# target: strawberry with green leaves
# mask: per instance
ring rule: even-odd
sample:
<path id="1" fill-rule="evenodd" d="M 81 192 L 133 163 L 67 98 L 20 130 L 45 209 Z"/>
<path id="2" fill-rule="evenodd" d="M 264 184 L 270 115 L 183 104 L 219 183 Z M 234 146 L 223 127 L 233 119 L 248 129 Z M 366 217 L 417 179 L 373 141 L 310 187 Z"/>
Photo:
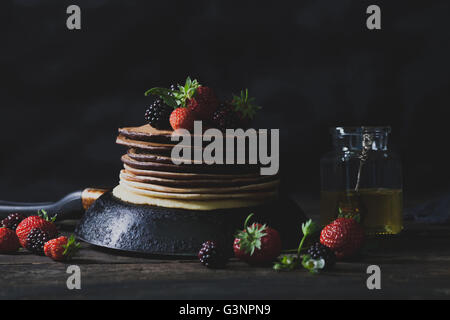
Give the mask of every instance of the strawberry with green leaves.
<path id="1" fill-rule="evenodd" d="M 250 98 L 249 96 L 248 89 L 246 89 L 241 91 L 240 96 L 234 95 L 231 103 L 240 120 L 239 125 L 240 128 L 249 128 L 257 112 L 261 107 L 256 105 L 255 98 Z"/>
<path id="2" fill-rule="evenodd" d="M 170 118 L 170 122 L 174 130 L 181 128 L 191 130 L 192 128 L 191 121 L 196 120 L 211 121 L 213 114 L 220 104 L 214 92 L 211 88 L 202 85 L 196 80 L 188 77 L 183 86 L 180 85 L 176 88 L 169 88 L 171 89 L 157 87 L 148 90 L 144 95 L 154 95 L 159 97 L 166 104 L 174 109 Z M 188 110 L 179 109 L 184 108 Z"/>
<path id="3" fill-rule="evenodd" d="M 219 102 L 214 92 L 211 88 L 202 85 L 196 80 L 191 80 L 189 76 L 186 81 L 184 86 L 178 86 L 179 90 L 173 92 L 174 97 L 180 101 L 180 105 L 186 107 L 190 110 L 196 115 L 199 120 L 210 121 L 214 112 L 215 112 L 219 105 Z"/>
<path id="4" fill-rule="evenodd" d="M 235 237 L 233 248 L 236 257 L 241 260 L 253 265 L 261 265 L 272 261 L 281 253 L 281 240 L 278 231 L 265 225 L 262 225 L 258 223 L 254 223 L 248 227 L 248 223 L 253 214 L 250 214 L 245 221 L 244 225 L 244 229 L 238 232 Z"/>
<path id="5" fill-rule="evenodd" d="M 56 218 L 56 215 L 50 218 L 45 210 L 40 210 L 36 216 L 31 216 L 21 221 L 19 225 L 17 226 L 16 233 L 22 247 L 27 248 L 27 238 L 32 229 L 40 229 L 48 234 L 48 238 L 52 239 L 58 236 L 58 231 L 54 222 Z"/>
<path id="6" fill-rule="evenodd" d="M 64 236 L 58 237 L 60 238 L 53 239 L 45 243 L 44 248 L 44 252 L 46 256 L 56 261 L 63 261 L 70 260 L 76 252 L 80 249 L 81 245 L 75 241 L 75 237 L 71 234 L 70 239 Z"/>

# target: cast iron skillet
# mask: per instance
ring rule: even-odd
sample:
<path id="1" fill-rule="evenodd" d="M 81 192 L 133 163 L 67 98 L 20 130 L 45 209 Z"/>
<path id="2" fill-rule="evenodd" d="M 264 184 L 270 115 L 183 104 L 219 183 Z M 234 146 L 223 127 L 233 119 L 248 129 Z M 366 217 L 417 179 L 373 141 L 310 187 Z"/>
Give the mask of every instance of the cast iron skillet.
<path id="1" fill-rule="evenodd" d="M 254 222 L 266 223 L 280 232 L 283 248 L 291 249 L 296 247 L 301 233 L 301 225 L 306 219 L 302 210 L 288 197 L 278 199 L 261 206 L 246 208 L 199 211 L 176 209 L 126 203 L 114 197 L 110 191 L 91 189 L 72 193 L 55 203 L 22 204 L 0 201 L 0 218 L 12 212 L 21 212 L 29 215 L 36 214 L 37 210 L 44 209 L 51 213 L 58 213 L 58 220 L 81 218 L 75 230 L 75 234 L 79 239 L 96 246 L 119 250 L 146 254 L 195 256 L 203 242 L 207 240 L 215 240 L 231 248 L 233 237 L 237 229 L 242 229 L 243 222 L 250 213 L 254 213 Z"/>

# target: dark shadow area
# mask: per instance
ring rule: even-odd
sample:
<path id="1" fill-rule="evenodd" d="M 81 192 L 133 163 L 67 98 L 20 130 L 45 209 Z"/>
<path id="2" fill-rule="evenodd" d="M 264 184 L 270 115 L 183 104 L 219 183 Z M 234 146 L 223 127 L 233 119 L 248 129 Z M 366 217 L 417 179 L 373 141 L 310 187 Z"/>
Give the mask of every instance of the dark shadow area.
<path id="1" fill-rule="evenodd" d="M 165 86 L 182 81 L 189 75 L 214 88 L 222 99 L 247 87 L 263 108 L 256 122 L 259 128 L 280 128 L 282 188 L 290 192 L 319 192 L 319 157 L 331 148 L 330 125 L 392 125 L 390 144 L 403 158 L 405 190 L 414 195 L 447 188 L 450 177 L 449 154 L 443 144 L 449 115 L 450 87 L 448 58 L 450 54 L 447 1 L 377 1 L 382 10 L 382 30 L 370 31 L 365 26 L 367 1 L 244 2 L 240 1 L 141 1 L 93 0 L 76 2 L 82 8 L 82 30 L 70 32 L 66 27 L 68 1 L 2 1 L 0 6 L 1 68 L 4 80 L 0 90 L 1 103 L 0 132 L 0 198 L 13 201 L 42 201 L 55 200 L 70 192 L 89 186 L 113 186 L 117 183 L 121 156 L 126 150 L 114 144 L 117 127 L 144 124 L 144 109 L 150 102 L 143 92 L 152 86 Z"/>

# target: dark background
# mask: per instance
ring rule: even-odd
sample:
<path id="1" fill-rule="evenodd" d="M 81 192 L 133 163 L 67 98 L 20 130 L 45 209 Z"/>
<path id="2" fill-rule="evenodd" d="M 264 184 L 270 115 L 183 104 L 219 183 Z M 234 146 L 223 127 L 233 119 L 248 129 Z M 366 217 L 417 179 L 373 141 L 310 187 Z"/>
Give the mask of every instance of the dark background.
<path id="1" fill-rule="evenodd" d="M 91 0 L 86 1 L 2 0 L 0 7 L 0 153 L 0 199 L 22 201 L 52 200 L 74 190 L 90 186 L 114 186 L 117 182 L 124 148 L 114 145 L 117 127 L 143 124 L 143 109 L 150 100 L 142 95 L 146 89 L 183 81 L 189 75 L 216 89 L 221 98 L 247 87 L 264 108 L 256 123 L 261 128 L 280 128 L 283 184 L 296 192 L 315 193 L 319 192 L 319 158 L 332 148 L 328 128 L 337 125 L 392 125 L 391 143 L 403 158 L 405 190 L 413 194 L 446 189 L 449 185 L 450 171 L 448 151 L 448 134 L 450 98 L 449 61 L 450 54 L 448 18 L 450 14 L 448 1 L 317 1 L 126 1 Z M 78 4 L 82 10 L 82 31 L 69 31 L 66 27 L 66 9 L 69 4 Z M 377 3 L 382 9 L 382 30 L 370 31 L 366 28 L 366 7 Z"/>

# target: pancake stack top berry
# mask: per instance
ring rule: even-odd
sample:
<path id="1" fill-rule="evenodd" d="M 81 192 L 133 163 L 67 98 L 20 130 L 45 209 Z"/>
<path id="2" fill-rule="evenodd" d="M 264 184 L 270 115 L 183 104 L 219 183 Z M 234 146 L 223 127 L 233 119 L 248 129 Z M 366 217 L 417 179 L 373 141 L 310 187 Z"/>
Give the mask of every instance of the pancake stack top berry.
<path id="1" fill-rule="evenodd" d="M 192 210 L 209 210 L 260 205 L 277 197 L 278 176 L 261 176 L 259 165 L 251 164 L 208 164 L 196 161 L 178 164 L 172 156 L 172 151 L 178 142 L 171 139 L 174 130 L 183 129 L 193 132 L 194 121 L 201 120 L 204 128 L 217 128 L 223 131 L 226 129 L 249 128 L 256 112 L 260 107 L 256 106 L 254 98 L 250 98 L 247 90 L 242 90 L 241 95 L 235 95 L 228 101 L 221 102 L 212 89 L 199 83 L 198 81 L 187 78 L 185 84 L 168 88 L 152 88 L 145 93 L 155 98 L 145 112 L 145 120 L 149 123 L 139 127 L 130 127 L 120 128 L 116 142 L 129 148 L 121 159 L 124 166 L 120 173 L 120 183 L 113 191 L 114 196 L 126 202 Z M 202 153 L 205 146 L 190 145 L 193 154 L 197 147 Z"/>

